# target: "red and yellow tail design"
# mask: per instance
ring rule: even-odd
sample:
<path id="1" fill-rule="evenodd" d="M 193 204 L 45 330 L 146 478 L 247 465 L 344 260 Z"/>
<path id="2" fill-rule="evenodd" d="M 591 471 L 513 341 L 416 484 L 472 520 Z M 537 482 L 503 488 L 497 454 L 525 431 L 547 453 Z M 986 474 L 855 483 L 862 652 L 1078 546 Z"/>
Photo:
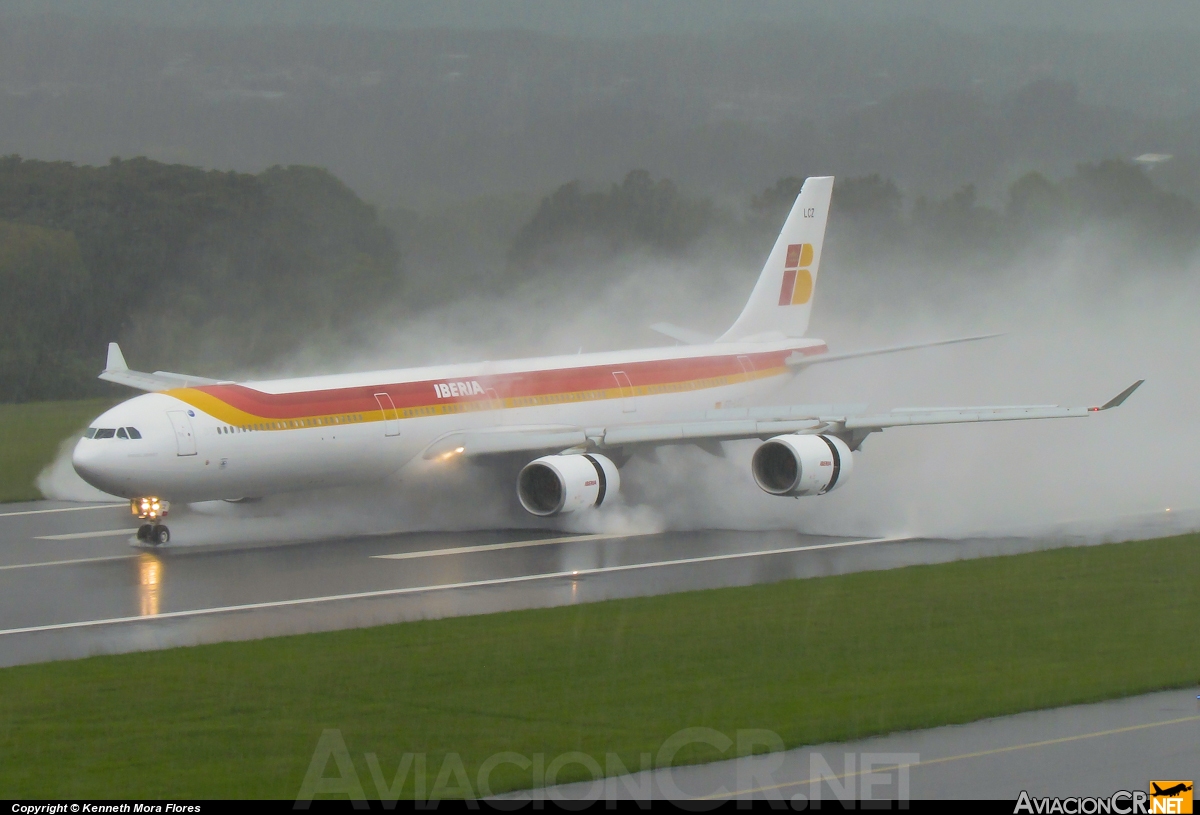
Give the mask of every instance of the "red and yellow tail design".
<path id="1" fill-rule="evenodd" d="M 810 300 L 813 289 L 813 276 L 810 270 L 814 255 L 813 244 L 792 244 L 788 246 L 782 287 L 780 292 L 779 305 L 784 306 L 805 304 Z"/>
<path id="2" fill-rule="evenodd" d="M 732 327 L 720 338 L 722 342 L 768 340 L 803 337 L 807 330 L 834 181 L 833 177 L 810 177 L 805 182 L 785 222 L 744 310 Z"/>

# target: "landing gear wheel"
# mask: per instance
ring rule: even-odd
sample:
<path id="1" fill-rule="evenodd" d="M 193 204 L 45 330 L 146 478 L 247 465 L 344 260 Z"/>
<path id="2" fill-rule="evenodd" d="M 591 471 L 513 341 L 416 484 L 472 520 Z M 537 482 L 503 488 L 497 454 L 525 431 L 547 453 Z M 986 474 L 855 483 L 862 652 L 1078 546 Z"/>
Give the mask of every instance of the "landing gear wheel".
<path id="1" fill-rule="evenodd" d="M 164 525 L 156 525 L 153 527 L 151 539 L 155 545 L 162 545 L 168 543 L 170 539 L 169 529 Z"/>
<path id="2" fill-rule="evenodd" d="M 137 540 L 144 542 L 150 542 L 153 531 L 153 526 L 150 524 L 142 524 L 137 531 Z"/>

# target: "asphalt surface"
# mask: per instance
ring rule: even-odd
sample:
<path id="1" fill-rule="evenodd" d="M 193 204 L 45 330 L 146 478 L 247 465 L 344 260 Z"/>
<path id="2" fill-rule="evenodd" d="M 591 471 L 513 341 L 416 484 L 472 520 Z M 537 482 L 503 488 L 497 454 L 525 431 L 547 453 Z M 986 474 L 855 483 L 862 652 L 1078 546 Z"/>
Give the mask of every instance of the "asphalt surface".
<path id="1" fill-rule="evenodd" d="M 113 653 L 470 614 L 889 568 L 1098 542 L 1096 531 L 965 540 L 840 538 L 782 532 L 693 531 L 634 535 L 567 535 L 539 530 L 386 534 L 338 539 L 211 543 L 150 548 L 135 545 L 128 507 L 40 502 L 0 505 L 0 666 Z M 901 795 L 898 762 L 908 766 L 909 797 L 1012 798 L 1023 789 L 1042 794 L 1084 795 L 1144 788 L 1146 780 L 1200 777 L 1200 713 L 1193 690 L 1051 711 L 840 745 L 825 745 L 738 762 L 726 762 L 609 780 L 610 788 L 583 785 L 548 790 L 549 795 L 622 797 L 622 790 L 674 797 L 764 797 L 798 803 L 847 791 L 863 796 L 864 762 L 885 755 L 874 797 Z M 1132 525 L 1149 535 L 1176 532 L 1196 519 L 1139 519 Z"/>
<path id="2" fill-rule="evenodd" d="M 877 569 L 1031 550 L 1049 545 L 1041 538 L 967 540 L 831 538 L 786 532 L 699 531 L 636 535 L 563 535 L 543 530 L 412 533 L 324 540 L 236 542 L 154 548 L 134 545 L 134 522 L 126 506 L 40 502 L 0 506 L 0 666 L 191 644 L 363 626 L 423 618 L 471 614 Z"/>
<path id="3" fill-rule="evenodd" d="M 833 538 L 785 532 L 693 531 L 635 535 L 569 535 L 541 530 L 411 533 L 305 541 L 222 542 L 153 548 L 134 545 L 135 522 L 126 506 L 39 502 L 0 505 L 0 666 L 219 641 L 355 627 L 424 618 L 472 614 L 880 569 L 1024 551 L 1083 542 L 1068 535 L 961 540 Z"/>

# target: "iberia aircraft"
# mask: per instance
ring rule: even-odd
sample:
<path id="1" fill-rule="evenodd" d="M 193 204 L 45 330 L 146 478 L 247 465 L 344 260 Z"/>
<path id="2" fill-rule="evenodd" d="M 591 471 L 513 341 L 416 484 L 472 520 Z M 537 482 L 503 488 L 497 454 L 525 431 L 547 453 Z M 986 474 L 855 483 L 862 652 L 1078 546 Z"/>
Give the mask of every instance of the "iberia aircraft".
<path id="1" fill-rule="evenodd" d="M 761 439 L 750 466 L 761 489 L 776 496 L 819 496 L 847 483 L 855 454 L 868 434 L 898 426 L 1087 416 L 1120 405 L 1140 384 L 1140 380 L 1101 407 L 1022 406 L 908 409 L 870 415 L 829 405 L 731 406 L 757 403 L 811 365 L 980 338 L 972 337 L 838 354 L 830 353 L 824 341 L 806 337 L 834 178 L 813 176 L 805 182 L 742 313 L 724 335 L 711 339 L 666 323 L 655 329 L 685 344 L 659 348 L 247 382 L 220 381 L 166 372 L 145 373 L 129 370 L 117 344 L 110 344 L 107 365 L 100 378 L 148 391 L 100 415 L 75 447 L 72 464 L 83 479 L 103 491 L 131 499 L 132 512 L 144 521 L 137 538 L 159 545 L 171 537 L 162 521 L 170 502 L 229 500 L 381 479 L 420 461 L 526 453 L 530 458 L 515 480 L 521 505 L 533 515 L 547 516 L 600 506 L 620 491 L 619 465 L 638 447 L 686 443 L 709 447 L 723 440 Z"/>

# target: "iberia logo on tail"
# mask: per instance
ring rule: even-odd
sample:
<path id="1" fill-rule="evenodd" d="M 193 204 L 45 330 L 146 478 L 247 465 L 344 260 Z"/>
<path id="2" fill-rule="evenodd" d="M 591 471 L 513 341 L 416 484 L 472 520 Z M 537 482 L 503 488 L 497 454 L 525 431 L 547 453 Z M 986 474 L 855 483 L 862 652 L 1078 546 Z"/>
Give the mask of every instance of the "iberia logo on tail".
<path id="1" fill-rule="evenodd" d="M 805 304 L 809 301 L 813 290 L 813 279 L 808 267 L 812 264 L 814 253 L 812 244 L 789 244 L 786 255 L 785 268 L 779 302 L 780 306 Z"/>

